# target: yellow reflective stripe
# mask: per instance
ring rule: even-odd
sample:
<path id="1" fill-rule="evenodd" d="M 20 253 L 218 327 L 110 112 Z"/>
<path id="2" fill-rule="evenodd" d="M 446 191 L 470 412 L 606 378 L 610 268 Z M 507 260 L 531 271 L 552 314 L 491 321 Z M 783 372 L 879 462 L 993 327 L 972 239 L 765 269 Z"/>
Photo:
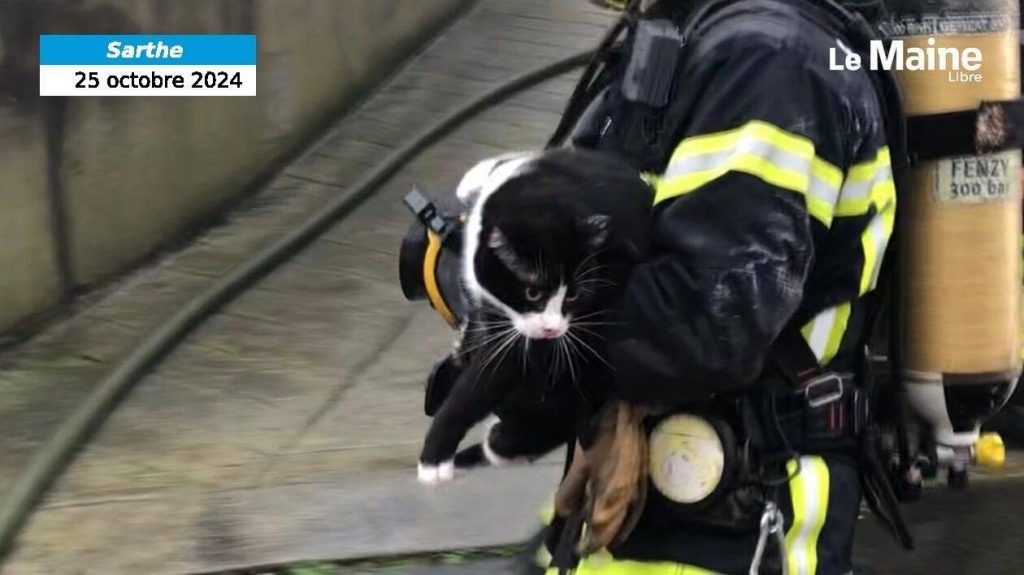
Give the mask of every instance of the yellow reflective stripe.
<path id="1" fill-rule="evenodd" d="M 879 208 L 883 204 L 895 198 L 895 190 L 892 177 L 890 153 L 888 147 L 882 147 L 871 160 L 856 164 L 848 169 L 842 184 L 835 210 L 835 217 L 864 215 L 873 204 Z"/>
<path id="2" fill-rule="evenodd" d="M 655 183 L 655 204 L 693 191 L 730 172 L 742 172 L 759 178 L 772 185 L 804 195 L 810 215 L 827 226 L 831 224 L 834 207 L 842 183 L 841 170 L 816 155 L 813 142 L 807 138 L 786 131 L 764 121 L 754 120 L 732 130 L 687 138 L 678 145 L 665 172 Z"/>
<path id="3" fill-rule="evenodd" d="M 881 147 L 871 160 L 854 165 L 848 170 L 842 185 L 834 213 L 835 217 L 859 216 L 869 213 L 871 208 L 875 208 L 875 213 L 862 234 L 861 239 L 864 261 L 859 287 L 859 295 L 865 294 L 876 286 L 884 254 L 893 230 L 896 205 L 896 192 L 892 172 L 890 153 L 888 147 Z"/>
<path id="4" fill-rule="evenodd" d="M 534 565 L 543 568 L 549 568 L 552 562 L 553 558 L 546 545 L 542 543 L 537 550 L 534 556 Z"/>
<path id="5" fill-rule="evenodd" d="M 737 142 L 746 139 L 761 140 L 769 143 L 796 156 L 811 158 L 814 153 L 814 144 L 808 138 L 787 132 L 770 123 L 759 120 L 752 120 L 736 128 L 716 133 L 696 135 L 685 139 L 677 147 L 670 160 L 670 164 L 676 162 L 685 157 L 732 150 L 737 147 Z"/>
<path id="6" fill-rule="evenodd" d="M 826 365 L 834 358 L 838 351 L 847 327 L 851 312 L 851 303 L 847 302 L 822 311 L 801 328 L 801 332 L 818 361 L 820 365 Z"/>
<path id="7" fill-rule="evenodd" d="M 539 567 L 546 568 L 551 564 L 553 558 L 545 543 L 542 540 L 534 556 L 534 564 Z M 543 526 L 550 526 L 555 517 L 555 509 L 554 502 L 550 501 L 541 508 L 540 514 Z"/>
<path id="8" fill-rule="evenodd" d="M 829 493 L 829 470 L 823 459 L 817 456 L 804 456 L 799 459 L 799 473 L 789 482 L 793 511 L 793 520 L 785 539 L 788 571 L 790 575 L 814 575 L 817 567 L 817 541 L 826 518 Z M 791 475 L 797 471 L 797 462 L 792 460 L 787 463 L 787 469 Z"/>
<path id="9" fill-rule="evenodd" d="M 860 282 L 859 294 L 863 295 L 876 287 L 886 248 L 893 231 L 895 220 L 895 196 L 892 200 L 880 206 L 880 210 L 871 220 L 862 235 L 861 239 L 864 256 L 864 265 Z"/>
<path id="10" fill-rule="evenodd" d="M 678 563 L 623 560 L 616 560 L 605 554 L 596 554 L 581 561 L 576 570 L 572 572 L 576 575 L 720 575 L 715 572 L 702 568 Z"/>
<path id="11" fill-rule="evenodd" d="M 540 513 L 541 519 L 543 524 L 547 525 L 551 524 L 554 519 L 555 514 L 555 510 L 554 503 L 550 502 L 551 503 L 546 504 L 541 508 Z"/>

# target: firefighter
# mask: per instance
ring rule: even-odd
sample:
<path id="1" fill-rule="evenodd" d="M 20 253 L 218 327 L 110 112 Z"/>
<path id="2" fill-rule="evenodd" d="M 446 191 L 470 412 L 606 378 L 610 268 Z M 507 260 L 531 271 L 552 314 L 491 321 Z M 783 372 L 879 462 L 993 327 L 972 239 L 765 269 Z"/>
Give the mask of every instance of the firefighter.
<path id="1" fill-rule="evenodd" d="M 619 153 L 648 175 L 655 191 L 654 255 L 634 273 L 626 291 L 621 329 L 610 347 L 618 397 L 641 408 L 651 486 L 633 520 L 625 521 L 606 549 L 579 558 L 580 522 L 561 516 L 552 524 L 546 548 L 555 558 L 550 571 L 594 575 L 778 572 L 793 574 L 839 574 L 852 572 L 852 545 L 865 472 L 858 448 L 863 425 L 864 348 L 878 308 L 879 279 L 895 219 L 896 199 L 886 97 L 869 70 L 830 70 L 829 53 L 866 52 L 871 31 L 860 14 L 827 0 L 659 0 L 634 10 L 623 45 L 607 53 L 606 86 L 586 107 L 572 129 L 569 144 Z M 593 505 L 582 506 L 583 522 L 595 521 Z"/>

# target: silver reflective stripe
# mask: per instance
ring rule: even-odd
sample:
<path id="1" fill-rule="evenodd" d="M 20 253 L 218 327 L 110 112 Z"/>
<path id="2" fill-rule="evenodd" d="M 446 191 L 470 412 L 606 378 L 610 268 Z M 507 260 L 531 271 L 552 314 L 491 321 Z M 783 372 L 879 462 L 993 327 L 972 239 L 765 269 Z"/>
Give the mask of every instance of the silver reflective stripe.
<path id="1" fill-rule="evenodd" d="M 835 205 L 840 192 L 839 188 L 828 183 L 818 177 L 812 171 L 808 195 L 821 199 L 830 206 Z"/>
<path id="2" fill-rule="evenodd" d="M 728 165 L 731 157 L 749 154 L 765 160 L 777 167 L 789 170 L 801 174 L 808 174 L 810 170 L 810 160 L 793 154 L 757 136 L 744 136 L 739 138 L 734 146 L 721 151 L 685 156 L 671 161 L 663 177 L 669 179 L 678 176 L 709 171 Z"/>
<path id="3" fill-rule="evenodd" d="M 865 262 L 865 265 L 871 265 L 871 270 L 867 286 L 867 289 L 872 289 L 876 286 L 888 241 L 889 237 L 885 219 L 881 213 L 873 217 L 865 232 L 872 243 L 874 247 L 874 257 L 872 262 Z"/>
<path id="4" fill-rule="evenodd" d="M 820 362 L 826 353 L 830 337 L 832 333 L 836 319 L 837 313 L 837 307 L 833 307 L 818 313 L 812 321 L 812 326 L 809 334 L 807 338 L 808 343 L 816 358 Z"/>
<path id="5" fill-rule="evenodd" d="M 841 203 L 852 202 L 859 202 L 866 201 L 874 184 L 874 180 L 853 181 L 848 178 L 843 184 L 841 190 L 839 198 Z"/>
<path id="6" fill-rule="evenodd" d="M 843 184 L 839 197 L 839 202 L 840 206 L 846 207 L 847 204 L 856 202 L 857 204 L 864 203 L 863 209 L 866 210 L 868 206 L 867 204 L 872 190 L 876 184 L 892 179 L 891 167 L 888 164 L 877 167 L 871 179 L 865 180 L 852 180 L 848 178 Z"/>

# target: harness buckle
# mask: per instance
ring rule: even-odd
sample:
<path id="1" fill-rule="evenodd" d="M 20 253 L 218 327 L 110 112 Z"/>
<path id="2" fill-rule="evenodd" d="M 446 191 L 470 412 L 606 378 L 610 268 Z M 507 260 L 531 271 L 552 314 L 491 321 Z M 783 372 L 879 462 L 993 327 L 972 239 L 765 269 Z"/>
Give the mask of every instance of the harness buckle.
<path id="1" fill-rule="evenodd" d="M 813 379 L 805 385 L 803 390 L 807 403 L 810 408 L 815 409 L 835 402 L 839 400 L 843 397 L 845 389 L 843 379 L 840 375 L 834 372 L 828 372 Z"/>

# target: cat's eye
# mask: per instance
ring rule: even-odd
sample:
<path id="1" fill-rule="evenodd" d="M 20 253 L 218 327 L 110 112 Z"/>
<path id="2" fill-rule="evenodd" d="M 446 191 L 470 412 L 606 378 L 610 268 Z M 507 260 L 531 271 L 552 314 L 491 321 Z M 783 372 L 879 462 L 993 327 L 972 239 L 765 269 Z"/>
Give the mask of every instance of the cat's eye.
<path id="1" fill-rule="evenodd" d="M 541 293 L 538 289 L 531 286 L 525 289 L 525 298 L 529 301 L 533 302 L 538 301 L 541 297 Z"/>
<path id="2" fill-rule="evenodd" d="M 579 292 L 575 291 L 568 293 L 565 298 L 565 300 L 569 302 L 573 302 L 577 300 L 579 297 Z"/>

